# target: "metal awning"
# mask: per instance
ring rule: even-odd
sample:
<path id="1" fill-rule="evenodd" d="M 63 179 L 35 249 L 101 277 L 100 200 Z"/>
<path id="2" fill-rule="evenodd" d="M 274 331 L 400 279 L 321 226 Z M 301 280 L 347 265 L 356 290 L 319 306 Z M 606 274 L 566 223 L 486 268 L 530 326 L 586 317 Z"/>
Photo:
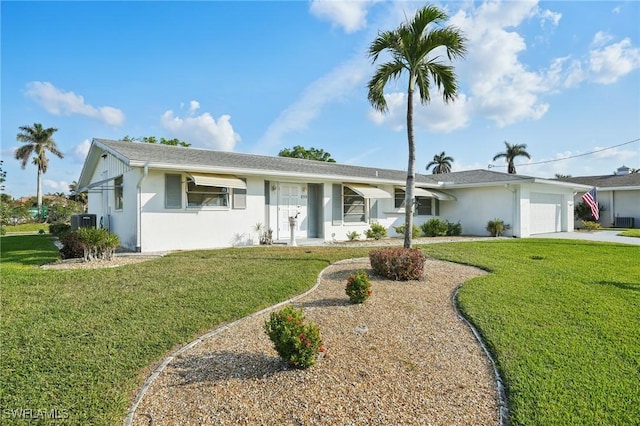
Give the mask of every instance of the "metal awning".
<path id="1" fill-rule="evenodd" d="M 431 189 L 427 189 L 415 187 L 414 192 L 414 196 L 426 197 L 430 197 L 435 198 L 442 201 L 446 200 L 449 201 L 455 201 L 456 199 L 454 196 L 438 191 Z"/>
<path id="2" fill-rule="evenodd" d="M 112 181 L 121 176 L 122 175 L 118 175 L 109 178 L 91 183 L 84 187 L 77 190 L 76 193 L 80 193 L 85 192 L 99 186 L 101 186 L 111 181 Z"/>
<path id="3" fill-rule="evenodd" d="M 188 173 L 189 177 L 193 180 L 196 185 L 203 186 L 222 187 L 242 189 L 246 189 L 247 187 L 246 182 L 232 175 L 203 174 L 197 173 Z"/>
<path id="4" fill-rule="evenodd" d="M 364 184 L 345 183 L 344 185 L 351 189 L 358 194 L 365 198 L 381 199 L 390 198 L 394 198 L 393 194 L 390 193 L 379 188 Z"/>

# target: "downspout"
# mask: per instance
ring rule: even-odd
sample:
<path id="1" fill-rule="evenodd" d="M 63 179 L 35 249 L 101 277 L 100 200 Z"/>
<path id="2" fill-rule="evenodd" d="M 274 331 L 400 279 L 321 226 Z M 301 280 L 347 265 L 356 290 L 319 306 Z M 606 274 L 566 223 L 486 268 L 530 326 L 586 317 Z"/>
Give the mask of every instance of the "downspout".
<path id="1" fill-rule="evenodd" d="M 505 188 L 509 191 L 513 193 L 513 197 L 512 220 L 512 224 L 511 229 L 512 237 L 515 238 L 517 237 L 515 231 L 516 227 L 516 223 L 517 221 L 519 227 L 521 226 L 520 222 L 518 221 L 517 220 L 517 211 L 519 210 L 519 206 L 517 201 L 517 189 L 511 189 L 509 184 L 505 184 Z M 517 233 L 520 234 L 520 232 Z"/>
<path id="2" fill-rule="evenodd" d="M 142 238 L 141 234 L 142 230 L 142 226 L 141 222 L 142 218 L 142 208 L 141 189 L 142 183 L 144 179 L 148 174 L 148 168 L 149 162 L 146 162 L 143 168 L 143 173 L 139 180 L 137 184 L 137 207 L 136 211 L 137 219 L 137 226 L 136 224 L 137 231 L 136 252 L 141 252 L 142 248 Z"/>

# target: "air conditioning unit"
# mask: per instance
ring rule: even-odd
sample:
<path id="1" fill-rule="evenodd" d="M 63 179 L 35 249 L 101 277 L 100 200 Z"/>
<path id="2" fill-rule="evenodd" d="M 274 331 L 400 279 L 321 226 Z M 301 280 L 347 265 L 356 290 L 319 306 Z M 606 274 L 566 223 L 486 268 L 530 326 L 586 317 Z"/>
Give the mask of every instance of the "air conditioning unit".
<path id="1" fill-rule="evenodd" d="M 627 228 L 633 228 L 634 226 L 634 217 L 615 217 L 614 223 L 614 227 Z"/>
<path id="2" fill-rule="evenodd" d="M 96 216 L 95 214 L 75 214 L 71 216 L 71 229 L 76 230 L 80 228 L 95 228 L 97 223 Z"/>

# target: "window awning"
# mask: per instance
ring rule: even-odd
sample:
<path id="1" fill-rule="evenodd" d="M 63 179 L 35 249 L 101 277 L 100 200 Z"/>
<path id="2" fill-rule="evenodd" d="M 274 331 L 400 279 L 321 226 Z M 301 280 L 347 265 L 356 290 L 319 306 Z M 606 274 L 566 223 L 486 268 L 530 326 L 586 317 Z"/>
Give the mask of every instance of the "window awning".
<path id="1" fill-rule="evenodd" d="M 193 180 L 196 185 L 203 186 L 222 187 L 242 189 L 247 189 L 246 182 L 232 175 L 203 174 L 197 173 L 187 173 Z"/>
<path id="2" fill-rule="evenodd" d="M 435 198 L 442 201 L 446 200 L 449 201 L 455 201 L 456 199 L 454 196 L 438 191 L 431 189 L 427 189 L 415 187 L 414 196 L 429 197 Z"/>
<path id="3" fill-rule="evenodd" d="M 359 184 L 345 183 L 344 185 L 351 189 L 358 194 L 365 198 L 382 199 L 389 198 L 393 198 L 393 194 L 390 193 L 379 188 L 364 184 Z"/>

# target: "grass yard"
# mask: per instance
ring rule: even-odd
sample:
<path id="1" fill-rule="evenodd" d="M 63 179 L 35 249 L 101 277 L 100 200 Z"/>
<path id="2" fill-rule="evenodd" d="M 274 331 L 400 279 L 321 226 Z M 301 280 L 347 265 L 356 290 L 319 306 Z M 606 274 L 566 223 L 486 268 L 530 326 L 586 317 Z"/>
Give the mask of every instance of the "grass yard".
<path id="1" fill-rule="evenodd" d="M 640 238 L 640 229 L 629 229 L 622 232 L 618 235 L 620 236 L 633 237 Z"/>
<path id="2" fill-rule="evenodd" d="M 172 349 L 221 323 L 229 322 L 311 288 L 320 270 L 337 259 L 366 256 L 371 248 L 337 247 L 262 247 L 177 253 L 144 263 L 103 270 L 41 270 L 33 266 L 57 259 L 57 252 L 48 235 L 15 235 L 0 238 L 2 286 L 0 329 L 2 352 L 0 359 L 0 417 L 8 420 L 11 410 L 58 410 L 70 424 L 121 425 L 134 395 L 151 367 Z M 596 424 L 639 424 L 640 416 L 640 247 L 559 240 L 509 240 L 501 241 L 423 245 L 423 249 L 432 256 L 479 266 L 493 273 L 473 280 L 464 285 L 460 294 L 462 308 L 482 332 L 495 355 L 507 385 L 513 425 Z"/>
<path id="3" fill-rule="evenodd" d="M 478 266 L 491 271 L 490 275 L 474 279 L 464 285 L 459 292 L 460 307 L 481 332 L 495 357 L 507 388 L 512 425 L 640 425 L 640 247 L 564 240 L 530 240 L 475 243 L 464 246 L 457 244 L 441 244 L 428 246 L 424 249 L 432 256 Z"/>
<path id="4" fill-rule="evenodd" d="M 25 224 L 11 225 L 6 225 L 3 227 L 7 233 L 39 233 L 41 230 L 48 234 L 49 232 L 49 223 L 23 223 Z"/>

